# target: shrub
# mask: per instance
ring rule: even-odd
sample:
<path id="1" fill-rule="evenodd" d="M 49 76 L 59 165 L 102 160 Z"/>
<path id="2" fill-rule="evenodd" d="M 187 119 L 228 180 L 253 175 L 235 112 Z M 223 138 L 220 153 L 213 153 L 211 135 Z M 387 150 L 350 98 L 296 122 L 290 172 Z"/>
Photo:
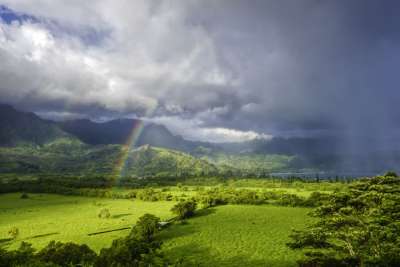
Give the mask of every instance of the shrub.
<path id="1" fill-rule="evenodd" d="M 153 240 L 155 234 L 158 232 L 159 228 L 160 218 L 157 217 L 151 214 L 146 214 L 142 216 L 141 216 L 136 224 L 133 228 L 131 234 L 132 237 L 149 242 Z"/>
<path id="2" fill-rule="evenodd" d="M 389 171 L 385 173 L 384 176 L 387 177 L 398 177 L 397 173 L 393 171 Z"/>
<path id="3" fill-rule="evenodd" d="M 13 239 L 17 239 L 19 235 L 19 229 L 17 227 L 13 227 L 8 231 L 8 235 Z"/>
<path id="4" fill-rule="evenodd" d="M 166 266 L 161 254 L 156 251 L 160 248 L 160 244 L 156 242 L 147 242 L 130 237 L 125 238 L 121 238 L 113 241 L 110 248 L 104 248 L 101 250 L 99 255 L 94 266 L 97 267 L 121 266 L 128 267 L 151 266 Z"/>
<path id="5" fill-rule="evenodd" d="M 110 218 L 111 215 L 109 210 L 105 208 L 104 208 L 100 210 L 98 214 L 98 217 L 101 218 Z"/>
<path id="6" fill-rule="evenodd" d="M 22 199 L 28 199 L 29 197 L 30 196 L 26 193 L 22 193 L 20 197 Z"/>
<path id="7" fill-rule="evenodd" d="M 284 206 L 290 206 L 294 207 L 299 206 L 304 206 L 305 204 L 305 199 L 294 194 L 282 194 L 282 196 L 277 200 L 276 204 Z"/>
<path id="8" fill-rule="evenodd" d="M 48 245 L 39 252 L 37 256 L 40 261 L 53 263 L 62 266 L 70 266 L 85 265 L 89 265 L 94 263 L 97 256 L 95 252 L 90 249 L 87 245 L 80 245 L 69 242 L 70 243 L 63 243 L 59 242 L 51 241 Z"/>
<path id="9" fill-rule="evenodd" d="M 189 201 L 182 201 L 178 203 L 173 207 L 172 206 L 171 212 L 177 215 L 177 218 L 180 220 L 188 218 L 193 216 L 195 212 L 197 205 L 197 203 L 196 202 L 192 200 L 187 200 Z"/>

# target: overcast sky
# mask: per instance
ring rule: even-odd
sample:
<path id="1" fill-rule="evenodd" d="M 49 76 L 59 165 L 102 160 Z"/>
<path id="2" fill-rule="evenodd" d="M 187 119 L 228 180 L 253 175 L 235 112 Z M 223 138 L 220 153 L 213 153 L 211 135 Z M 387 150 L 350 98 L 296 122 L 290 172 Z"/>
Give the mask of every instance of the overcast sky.
<path id="1" fill-rule="evenodd" d="M 165 124 L 173 131 L 191 139 L 211 141 L 240 141 L 257 137 L 330 135 L 357 138 L 363 137 L 392 140 L 399 136 L 400 120 L 399 104 L 400 96 L 400 2 L 395 0 L 262 0 L 258 1 L 212 0 L 151 1 L 89 0 L 0 0 L 0 101 L 53 118 L 88 117 L 101 120 L 119 117 L 138 117 Z"/>

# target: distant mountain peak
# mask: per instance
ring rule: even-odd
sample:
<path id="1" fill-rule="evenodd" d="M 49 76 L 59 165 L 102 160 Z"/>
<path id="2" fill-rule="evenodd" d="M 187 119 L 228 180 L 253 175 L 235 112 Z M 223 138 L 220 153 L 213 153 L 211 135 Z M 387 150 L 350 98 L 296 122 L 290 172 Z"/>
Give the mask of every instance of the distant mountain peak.
<path id="1" fill-rule="evenodd" d="M 53 122 L 42 119 L 32 112 L 25 112 L 19 111 L 7 104 L 0 104 L 0 145 L 7 146 L 13 146 L 22 144 L 39 145 L 43 145 L 47 143 L 52 142 L 60 138 L 73 138 L 72 136 L 63 131 L 56 125 Z"/>

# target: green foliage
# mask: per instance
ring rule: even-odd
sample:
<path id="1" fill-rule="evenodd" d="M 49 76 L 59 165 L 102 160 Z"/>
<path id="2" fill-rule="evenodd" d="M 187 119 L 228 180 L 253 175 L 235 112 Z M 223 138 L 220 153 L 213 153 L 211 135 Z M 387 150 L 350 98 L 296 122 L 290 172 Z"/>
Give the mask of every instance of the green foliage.
<path id="1" fill-rule="evenodd" d="M 104 219 L 110 218 L 111 215 L 109 210 L 106 208 L 104 208 L 100 210 L 98 214 L 98 217 Z"/>
<path id="2" fill-rule="evenodd" d="M 400 265 L 400 189 L 400 178 L 392 175 L 364 179 L 351 183 L 349 192 L 336 192 L 326 198 L 315 211 L 314 216 L 320 220 L 303 231 L 295 231 L 292 235 L 293 241 L 287 244 L 294 249 L 303 249 L 307 258 L 300 264 L 304 266 L 396 266 Z"/>
<path id="3" fill-rule="evenodd" d="M 252 174 L 265 177 L 268 176 L 268 173 L 276 171 L 289 170 L 291 163 L 295 157 L 291 156 L 284 155 L 264 154 L 246 153 L 236 154 L 229 154 L 220 152 L 212 153 L 208 152 L 201 157 L 219 166 L 229 166 L 232 170 L 237 169 L 242 170 L 244 175 L 247 176 Z"/>
<path id="4" fill-rule="evenodd" d="M 71 242 L 65 243 L 52 241 L 45 247 L 36 253 L 30 244 L 23 242 L 17 250 L 11 251 L 7 251 L 0 248 L 0 267 L 20 266 L 33 267 L 41 267 L 46 266 L 51 267 L 88 266 L 98 267 L 121 266 L 128 267 L 151 266 L 166 266 L 166 262 L 163 258 L 163 255 L 158 251 L 160 247 L 161 242 L 155 242 L 153 238 L 154 229 L 150 230 L 155 223 L 158 224 L 159 219 L 153 215 L 145 214 L 133 229 L 142 229 L 127 237 L 114 240 L 111 247 L 102 249 L 98 255 L 86 245 L 79 245 Z"/>
<path id="5" fill-rule="evenodd" d="M 384 176 L 387 177 L 398 177 L 397 173 L 393 171 L 389 171 L 385 173 Z"/>
<path id="6" fill-rule="evenodd" d="M 25 243 L 27 242 L 22 242 L 19 248 L 16 250 L 10 252 L 0 248 L 0 267 L 21 266 L 37 267 L 42 266 L 52 266 L 50 265 L 40 264 L 39 260 L 34 259 L 34 254 L 35 250 L 32 248 L 31 244 Z"/>
<path id="7" fill-rule="evenodd" d="M 194 214 L 197 207 L 197 203 L 196 202 L 192 200 L 187 200 L 189 201 L 182 201 L 178 203 L 174 206 L 172 207 L 171 212 L 175 214 L 179 220 L 181 220 L 192 217 Z"/>
<path id="8" fill-rule="evenodd" d="M 154 215 L 150 214 L 144 214 L 144 215 L 140 217 L 136 224 L 133 228 L 131 234 L 131 236 L 137 239 L 142 240 L 149 242 L 153 241 L 154 239 L 154 235 L 159 231 L 159 227 L 160 219 Z"/>
<path id="9" fill-rule="evenodd" d="M 114 240 L 110 248 L 102 249 L 96 262 L 96 267 L 121 266 L 133 267 L 140 266 L 165 266 L 165 262 L 158 250 L 162 243 L 155 241 L 155 234 L 158 232 L 160 219 L 154 215 L 150 214 L 145 214 L 139 218 L 139 219 L 128 237 Z"/>
<path id="10" fill-rule="evenodd" d="M 95 262 L 97 256 L 95 252 L 90 249 L 87 245 L 80 245 L 69 242 L 68 243 L 64 243 L 52 241 L 44 248 L 35 255 L 41 262 L 52 263 L 61 266 L 81 265 L 92 264 Z"/>
<path id="11" fill-rule="evenodd" d="M 105 248 L 101 250 L 98 258 L 95 265 L 97 267 L 123 266 L 126 267 L 153 266 L 165 266 L 162 256 L 158 251 L 159 247 L 159 243 L 155 242 L 146 242 L 135 238 L 127 237 L 114 240 L 110 248 Z"/>
<path id="12" fill-rule="evenodd" d="M 17 227 L 13 227 L 8 231 L 8 235 L 13 239 L 17 239 L 19 235 L 19 229 Z"/>
<path id="13" fill-rule="evenodd" d="M 198 191 L 194 198 L 205 207 L 210 207 L 228 204 L 249 204 L 254 205 L 267 204 L 271 204 L 283 206 L 300 207 L 313 207 L 317 205 L 327 197 L 327 194 L 318 192 L 313 192 L 307 198 L 294 193 L 288 193 L 284 190 L 280 191 L 273 191 L 269 190 L 263 191 L 255 189 L 246 189 L 230 187 L 224 188 L 225 187 L 219 188 L 215 187 L 204 191 Z"/>
<path id="14" fill-rule="evenodd" d="M 108 145 L 90 146 L 75 142 L 68 139 L 64 139 L 43 146 L 33 147 L 28 146 L 8 147 L 0 147 L 0 172 L 5 173 L 31 173 L 44 174 L 48 173 L 57 174 L 84 174 L 89 176 L 98 175 L 105 175 L 127 177 L 164 178 L 212 176 L 218 175 L 221 171 L 218 167 L 213 164 L 185 153 L 169 149 L 153 147 L 147 145 L 128 151 L 121 145 Z M 127 152 L 127 160 L 124 168 L 115 173 L 115 168 L 121 156 Z"/>

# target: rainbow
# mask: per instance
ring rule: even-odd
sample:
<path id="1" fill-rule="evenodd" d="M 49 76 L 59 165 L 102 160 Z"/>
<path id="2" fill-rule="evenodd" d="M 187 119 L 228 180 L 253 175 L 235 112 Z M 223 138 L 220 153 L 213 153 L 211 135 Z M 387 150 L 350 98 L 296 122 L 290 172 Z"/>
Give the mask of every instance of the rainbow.
<path id="1" fill-rule="evenodd" d="M 119 181 L 118 180 L 123 176 L 123 174 L 126 169 L 129 156 L 129 152 L 130 152 L 132 148 L 134 148 L 144 128 L 145 124 L 142 120 L 138 119 L 140 120 L 134 120 L 133 122 L 132 129 L 124 145 L 122 146 L 120 155 L 116 162 L 115 166 L 112 173 L 112 176 L 114 180 L 114 183 Z M 153 108 L 149 108 L 146 113 L 144 117 L 149 117 L 154 112 L 156 105 L 154 105 Z"/>

